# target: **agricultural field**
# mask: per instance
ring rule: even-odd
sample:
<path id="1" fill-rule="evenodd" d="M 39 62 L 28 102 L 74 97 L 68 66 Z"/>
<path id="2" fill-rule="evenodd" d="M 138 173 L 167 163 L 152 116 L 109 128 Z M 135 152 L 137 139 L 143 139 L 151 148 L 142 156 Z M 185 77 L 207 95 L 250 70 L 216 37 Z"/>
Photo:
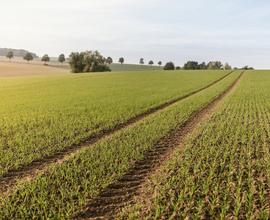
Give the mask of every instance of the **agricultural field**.
<path id="1" fill-rule="evenodd" d="M 150 219 L 187 219 L 191 218 L 202 219 L 269 219 L 270 213 L 269 186 L 270 182 L 269 157 L 270 159 L 269 144 L 270 129 L 269 125 L 270 73 L 269 71 L 250 71 L 245 73 L 244 77 L 235 92 L 224 100 L 222 104 L 214 113 L 207 123 L 203 123 L 188 139 L 183 148 L 178 148 L 167 162 L 152 176 L 144 187 L 144 195 L 138 199 L 137 204 L 122 212 L 122 218 L 139 219 L 143 218 Z"/>
<path id="2" fill-rule="evenodd" d="M 15 77 L 22 76 L 20 77 L 27 76 L 44 76 L 57 75 L 61 75 L 69 73 L 69 70 L 57 68 L 49 66 L 47 66 L 36 64 L 18 63 L 6 61 L 1 61 L 1 58 L 0 61 L 0 77 Z"/>
<path id="3" fill-rule="evenodd" d="M 178 99 L 203 87 L 227 75 L 228 71 L 188 72 L 179 72 L 167 73 L 163 72 L 137 72 L 121 73 L 71 74 L 63 76 L 51 76 L 16 78 L 2 78 L 0 82 L 1 87 L 0 118 L 1 127 L 0 152 L 0 176 L 11 170 L 17 169 L 34 161 L 54 154 L 83 141 L 99 136 L 106 131 L 114 129 L 117 125 L 122 124 L 130 119 L 155 109 L 172 100 Z"/>
<path id="4" fill-rule="evenodd" d="M 87 101 L 86 97 L 91 94 L 90 89 L 95 85 L 102 86 L 98 83 L 100 79 L 103 86 L 101 90 L 102 100 L 114 91 L 118 94 L 116 104 L 110 106 L 119 106 L 137 103 L 144 104 L 140 109 L 149 108 L 150 99 L 156 105 L 177 96 L 182 96 L 208 84 L 222 77 L 221 80 L 204 89 L 184 98 L 148 115 L 108 136 L 107 136 L 77 152 L 44 168 L 42 172 L 38 172 L 21 180 L 17 186 L 2 194 L 0 214 L 3 218 L 28 219 L 39 217 L 58 219 L 82 216 L 87 205 L 105 188 L 125 174 L 138 161 L 143 159 L 145 152 L 155 149 L 158 140 L 169 135 L 172 131 L 180 129 L 192 116 L 210 103 L 232 85 L 241 75 L 241 71 L 230 73 L 222 71 L 188 71 L 186 72 L 171 72 L 149 73 L 141 72 L 120 74 L 94 74 L 90 76 L 76 75 L 76 89 L 70 93 L 74 96 L 74 91 L 86 87 L 87 93 L 82 103 L 90 103 L 94 101 L 93 96 Z M 55 119 L 54 126 L 59 120 L 59 127 L 52 127 L 46 130 L 54 129 L 51 136 L 61 136 L 61 132 L 56 135 L 57 130 L 70 129 L 78 123 L 74 123 L 69 127 L 65 123 L 72 115 L 65 112 L 60 116 L 66 115 L 70 116 L 64 120 Z M 52 79 L 52 85 L 59 85 L 58 80 L 67 88 L 71 89 L 72 81 L 67 87 L 69 79 L 60 78 Z M 127 101 L 119 105 L 120 94 L 133 99 L 131 103 Z M 109 88 L 105 81 L 113 86 L 114 90 L 108 91 L 107 96 L 103 94 L 105 88 Z M 27 150 L 32 147 L 27 153 L 32 156 L 36 151 L 37 147 L 28 146 Z M 107 119 L 112 117 L 112 113 L 117 113 L 115 117 L 119 117 L 119 112 L 109 110 Z M 105 115 L 102 111 L 105 107 L 98 108 L 97 114 Z M 57 146 L 54 140 L 54 144 L 46 148 L 54 150 Z M 122 113 L 128 117 L 133 117 L 128 111 Z M 83 114 L 76 109 L 76 118 Z M 60 140 L 58 149 L 63 146 L 63 140 Z M 123 89 L 125 84 L 129 85 L 124 93 Z M 107 106 L 112 97 L 105 100 Z M 96 86 L 95 93 L 97 97 L 99 91 Z M 30 92 L 32 104 L 34 94 Z M 46 91 L 48 91 L 48 82 L 46 81 Z M 131 106 L 129 109 L 135 110 L 135 106 Z M 26 160 L 26 153 L 21 159 Z M 39 81 L 37 87 L 42 88 Z M 159 92 L 154 96 L 155 89 Z M 48 106 L 42 98 L 42 103 Z M 7 158 L 7 152 L 2 157 Z M 79 119 L 85 121 L 87 117 Z M 194 83 L 188 83 L 191 79 Z M 49 114 L 43 117 L 49 118 Z M 38 126 L 32 126 L 33 130 Z M 49 135 L 45 141 L 49 141 Z M 17 148 L 24 152 L 23 148 Z M 70 102 L 64 101 L 65 105 Z M 30 129 L 31 135 L 34 131 Z M 120 88 L 118 82 L 122 84 Z M 144 95 L 139 93 L 144 91 Z M 46 93 L 46 97 L 51 96 Z M 33 119 L 34 114 L 30 114 Z M 99 118 L 95 115 L 94 119 Z M 39 141 L 43 140 L 40 136 Z M 197 80 L 197 86 L 194 85 Z M 82 96 L 82 90 L 79 95 Z M 162 93 L 164 97 L 160 98 Z M 137 96 L 138 102 L 135 101 Z M 51 89 L 56 94 L 55 90 Z"/>
<path id="5" fill-rule="evenodd" d="M 269 39 L 270 1 L 214 1 L 210 0 L 178 1 L 131 1 L 119 0 L 103 1 L 99 0 L 55 1 L 2 1 L 0 17 L 1 36 L 0 47 L 0 220 L 201 220 L 270 220 L 270 98 Z"/>
<path id="6" fill-rule="evenodd" d="M 141 71 L 81 74 L 64 74 L 18 77 L 0 77 L 0 166 L 0 219 L 31 219 L 35 218 L 56 219 L 94 219 L 98 218 L 129 219 L 210 219 L 214 218 L 229 219 L 233 218 L 246 219 L 266 219 L 270 216 L 269 191 L 269 120 L 269 97 L 270 71 L 202 71 Z"/>
<path id="7" fill-rule="evenodd" d="M 109 65 L 112 71 L 144 71 L 151 70 L 149 71 L 158 70 L 162 70 L 163 67 L 161 67 L 154 65 L 153 66 L 147 65 L 131 64 L 122 64 L 114 63 Z"/>

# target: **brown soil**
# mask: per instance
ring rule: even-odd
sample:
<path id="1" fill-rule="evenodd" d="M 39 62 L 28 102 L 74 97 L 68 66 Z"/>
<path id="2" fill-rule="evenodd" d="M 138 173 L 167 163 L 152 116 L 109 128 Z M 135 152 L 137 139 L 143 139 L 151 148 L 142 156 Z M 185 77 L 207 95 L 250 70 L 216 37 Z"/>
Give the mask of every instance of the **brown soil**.
<path id="1" fill-rule="evenodd" d="M 0 77 L 16 77 L 35 76 L 46 76 L 59 75 L 68 74 L 69 72 L 68 70 L 64 69 L 57 68 L 50 65 L 51 66 L 45 66 L 41 64 L 40 65 L 36 64 L 31 63 L 33 62 L 27 63 L 22 63 L 13 61 L 9 62 L 10 61 L 4 61 L 0 59 Z"/>
<path id="2" fill-rule="evenodd" d="M 108 186 L 100 193 L 98 197 L 92 200 L 82 212 L 76 214 L 75 219 L 115 219 L 116 216 L 122 208 L 135 202 L 134 198 L 140 195 L 141 189 L 147 178 L 151 175 L 166 161 L 167 161 L 173 151 L 177 147 L 182 147 L 185 139 L 195 128 L 200 123 L 206 120 L 209 116 L 222 100 L 232 92 L 233 92 L 242 77 L 244 72 L 242 72 L 238 78 L 223 92 L 203 108 L 196 112 L 183 124 L 176 129 L 175 129 L 168 135 L 158 141 L 154 149 L 152 149 L 146 152 L 143 160 L 137 161 L 133 167 L 123 176 L 118 180 Z"/>
<path id="3" fill-rule="evenodd" d="M 86 139 L 81 141 L 81 143 L 77 145 L 73 145 L 67 148 L 62 151 L 47 157 L 40 159 L 34 161 L 28 165 L 27 165 L 15 170 L 11 170 L 0 179 L 0 193 L 4 195 L 8 195 L 10 191 L 13 187 L 21 182 L 30 181 L 34 178 L 39 174 L 45 172 L 52 165 L 58 163 L 60 164 L 67 160 L 84 148 L 88 148 L 95 143 L 104 138 L 112 135 L 117 132 L 130 126 L 150 115 L 162 110 L 176 103 L 200 92 L 216 84 L 222 80 L 230 75 L 233 71 L 224 76 L 200 89 L 199 89 L 188 94 L 174 99 L 166 102 L 156 107 L 151 108 L 145 112 L 134 117 L 124 122 L 117 125 L 113 128 L 101 131 L 98 135 L 91 136 Z"/>

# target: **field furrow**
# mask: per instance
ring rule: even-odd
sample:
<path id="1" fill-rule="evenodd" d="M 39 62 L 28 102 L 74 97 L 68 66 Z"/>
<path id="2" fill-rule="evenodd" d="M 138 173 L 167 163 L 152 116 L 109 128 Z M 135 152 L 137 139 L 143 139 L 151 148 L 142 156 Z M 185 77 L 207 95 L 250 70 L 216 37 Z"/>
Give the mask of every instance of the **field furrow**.
<path id="1" fill-rule="evenodd" d="M 235 72 L 219 82 L 204 90 L 171 105 L 123 129 L 118 131 L 114 134 L 106 137 L 94 144 L 89 148 L 83 149 L 60 164 L 54 164 L 48 168 L 45 172 L 38 175 L 30 181 L 25 181 L 19 185 L 6 196 L 2 198 L 0 207 L 0 215 L 4 218 L 31 218 L 41 216 L 45 218 L 50 218 L 59 219 L 68 218 L 81 211 L 108 186 L 115 182 L 127 173 L 136 163 L 136 161 L 143 161 L 147 152 L 154 150 L 161 139 L 171 134 L 173 130 L 178 129 L 182 126 L 198 111 L 203 108 L 217 97 L 233 83 L 239 76 L 241 72 Z M 135 179 L 140 177 L 140 175 L 135 175 Z M 168 149 L 164 148 L 165 152 Z M 142 170 L 142 173 L 146 170 Z"/>
<path id="2" fill-rule="evenodd" d="M 170 160 L 163 165 L 158 171 L 149 178 L 135 204 L 125 210 L 117 218 L 128 219 L 186 219 L 190 218 L 203 219 L 269 219 L 270 214 L 269 173 L 269 161 L 270 157 L 269 144 L 269 90 L 270 74 L 266 71 L 248 71 L 244 76 L 236 91 L 223 102 L 207 123 L 203 123 L 186 141 L 184 150 L 175 150 Z"/>
<path id="3" fill-rule="evenodd" d="M 107 187 L 100 193 L 99 197 L 92 201 L 84 211 L 75 216 L 75 219 L 103 218 L 108 219 L 114 219 L 123 207 L 134 202 L 134 196 L 138 195 L 141 187 L 144 183 L 146 178 L 150 176 L 160 165 L 166 161 L 174 148 L 182 145 L 185 139 L 193 130 L 197 125 L 207 118 L 209 113 L 223 100 L 223 98 L 233 91 L 240 80 L 244 72 L 242 72 L 239 76 L 228 88 L 209 103 L 199 110 L 193 113 L 184 123 L 177 127 L 170 133 L 158 141 L 153 148 L 145 152 L 143 159 L 135 162 L 134 166 L 124 175 L 118 180 Z"/>
<path id="4" fill-rule="evenodd" d="M 135 122 L 195 92 L 223 77 L 230 72 L 224 71 L 205 71 L 173 73 L 162 73 L 154 71 L 150 73 L 140 72 L 105 74 L 99 74 L 63 76 L 12 78 L 1 78 L 0 85 L 0 176 L 22 169 L 29 164 L 38 164 L 66 151 L 71 151 L 78 146 L 92 141 L 112 132 Z"/>
<path id="5" fill-rule="evenodd" d="M 111 128 L 101 130 L 100 132 L 84 139 L 85 140 L 81 140 L 79 144 L 74 144 L 65 148 L 58 152 L 48 156 L 45 156 L 39 159 L 35 159 L 30 163 L 15 169 L 11 169 L 4 173 L 0 179 L 0 192 L 4 193 L 5 192 L 19 181 L 24 178 L 32 178 L 37 175 L 37 174 L 46 170 L 49 165 L 56 163 L 61 163 L 69 158 L 81 150 L 89 147 L 105 137 L 112 135 L 122 129 L 124 129 L 131 125 L 136 123 L 141 120 L 178 102 L 187 98 L 208 88 L 216 84 L 230 75 L 233 72 L 228 72 L 227 74 L 205 86 L 182 96 L 172 99 L 161 104 L 157 106 L 149 108 L 144 112 L 135 116 L 130 118 L 123 122 L 118 124 Z"/>

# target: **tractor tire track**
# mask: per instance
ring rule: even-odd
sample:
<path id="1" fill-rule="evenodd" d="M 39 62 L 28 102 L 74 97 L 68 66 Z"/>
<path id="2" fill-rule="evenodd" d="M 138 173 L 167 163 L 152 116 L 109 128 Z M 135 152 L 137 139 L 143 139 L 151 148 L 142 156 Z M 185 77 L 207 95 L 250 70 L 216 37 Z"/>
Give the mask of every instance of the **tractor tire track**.
<path id="1" fill-rule="evenodd" d="M 46 171 L 50 165 L 60 163 L 60 164 L 67 160 L 72 156 L 81 150 L 89 147 L 104 138 L 112 135 L 117 132 L 130 126 L 159 111 L 163 110 L 168 107 L 176 103 L 192 96 L 216 84 L 224 79 L 233 73 L 235 71 L 232 71 L 227 74 L 205 86 L 190 93 L 180 97 L 175 98 L 160 105 L 149 109 L 142 113 L 129 119 L 125 122 L 119 124 L 114 127 L 109 129 L 105 129 L 101 131 L 97 134 L 91 136 L 83 140 L 82 140 L 80 144 L 75 144 L 60 151 L 50 156 L 47 156 L 41 159 L 34 160 L 29 164 L 21 167 L 17 169 L 11 170 L 0 178 L 0 194 L 4 195 L 8 195 L 10 191 L 15 185 L 22 181 L 29 181 L 39 174 Z"/>
<path id="2" fill-rule="evenodd" d="M 74 216 L 74 219 L 114 219 L 121 209 L 135 202 L 134 198 L 140 194 L 140 190 L 148 177 L 156 171 L 160 167 L 163 162 L 165 162 L 176 147 L 181 147 L 185 139 L 196 127 L 200 123 L 208 119 L 214 110 L 223 99 L 233 92 L 237 85 L 240 81 L 244 73 L 244 70 L 235 81 L 224 91 L 215 98 L 208 104 L 198 111 L 194 113 L 186 122 L 175 129 L 168 135 L 158 141 L 155 147 L 146 152 L 142 160 L 135 162 L 134 166 L 123 176 L 115 182 L 107 186 L 99 195 L 99 196 L 91 201 L 84 210 Z"/>

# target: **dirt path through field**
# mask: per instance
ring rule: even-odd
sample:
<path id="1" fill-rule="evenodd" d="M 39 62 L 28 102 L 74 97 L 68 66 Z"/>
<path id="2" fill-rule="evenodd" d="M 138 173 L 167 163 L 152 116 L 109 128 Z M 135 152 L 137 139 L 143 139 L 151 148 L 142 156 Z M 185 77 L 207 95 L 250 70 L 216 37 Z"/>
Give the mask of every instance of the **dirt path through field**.
<path id="1" fill-rule="evenodd" d="M 88 148 L 95 143 L 100 140 L 130 126 L 143 119 L 176 103 L 200 92 L 216 84 L 224 79 L 233 73 L 232 71 L 222 77 L 207 85 L 188 94 L 174 99 L 164 103 L 156 107 L 150 109 L 143 113 L 131 118 L 125 122 L 117 125 L 114 128 L 101 131 L 100 133 L 94 136 L 89 137 L 81 142 L 81 144 L 77 145 L 73 145 L 67 148 L 62 151 L 47 157 L 33 161 L 31 164 L 24 166 L 16 170 L 11 170 L 0 179 L 0 193 L 4 195 L 8 195 L 15 185 L 19 184 L 20 182 L 29 181 L 36 177 L 40 173 L 46 172 L 51 165 L 59 163 L 60 164 L 69 159 L 75 154 L 84 148 Z"/>
<path id="2" fill-rule="evenodd" d="M 226 97 L 232 93 L 241 79 L 244 72 L 242 72 L 236 80 L 222 93 L 215 98 L 212 102 L 208 104 L 200 110 L 196 112 L 183 124 L 173 131 L 167 136 L 163 138 L 157 143 L 155 148 L 145 153 L 144 159 L 136 162 L 134 166 L 121 178 L 104 189 L 96 199 L 92 200 L 82 213 L 76 214 L 75 219 L 114 219 L 115 215 L 124 207 L 134 202 L 134 198 L 140 194 L 140 189 L 148 177 L 152 174 L 165 162 L 176 147 L 182 147 L 186 137 L 193 131 L 198 124 L 208 119 L 217 107 L 223 100 Z"/>

